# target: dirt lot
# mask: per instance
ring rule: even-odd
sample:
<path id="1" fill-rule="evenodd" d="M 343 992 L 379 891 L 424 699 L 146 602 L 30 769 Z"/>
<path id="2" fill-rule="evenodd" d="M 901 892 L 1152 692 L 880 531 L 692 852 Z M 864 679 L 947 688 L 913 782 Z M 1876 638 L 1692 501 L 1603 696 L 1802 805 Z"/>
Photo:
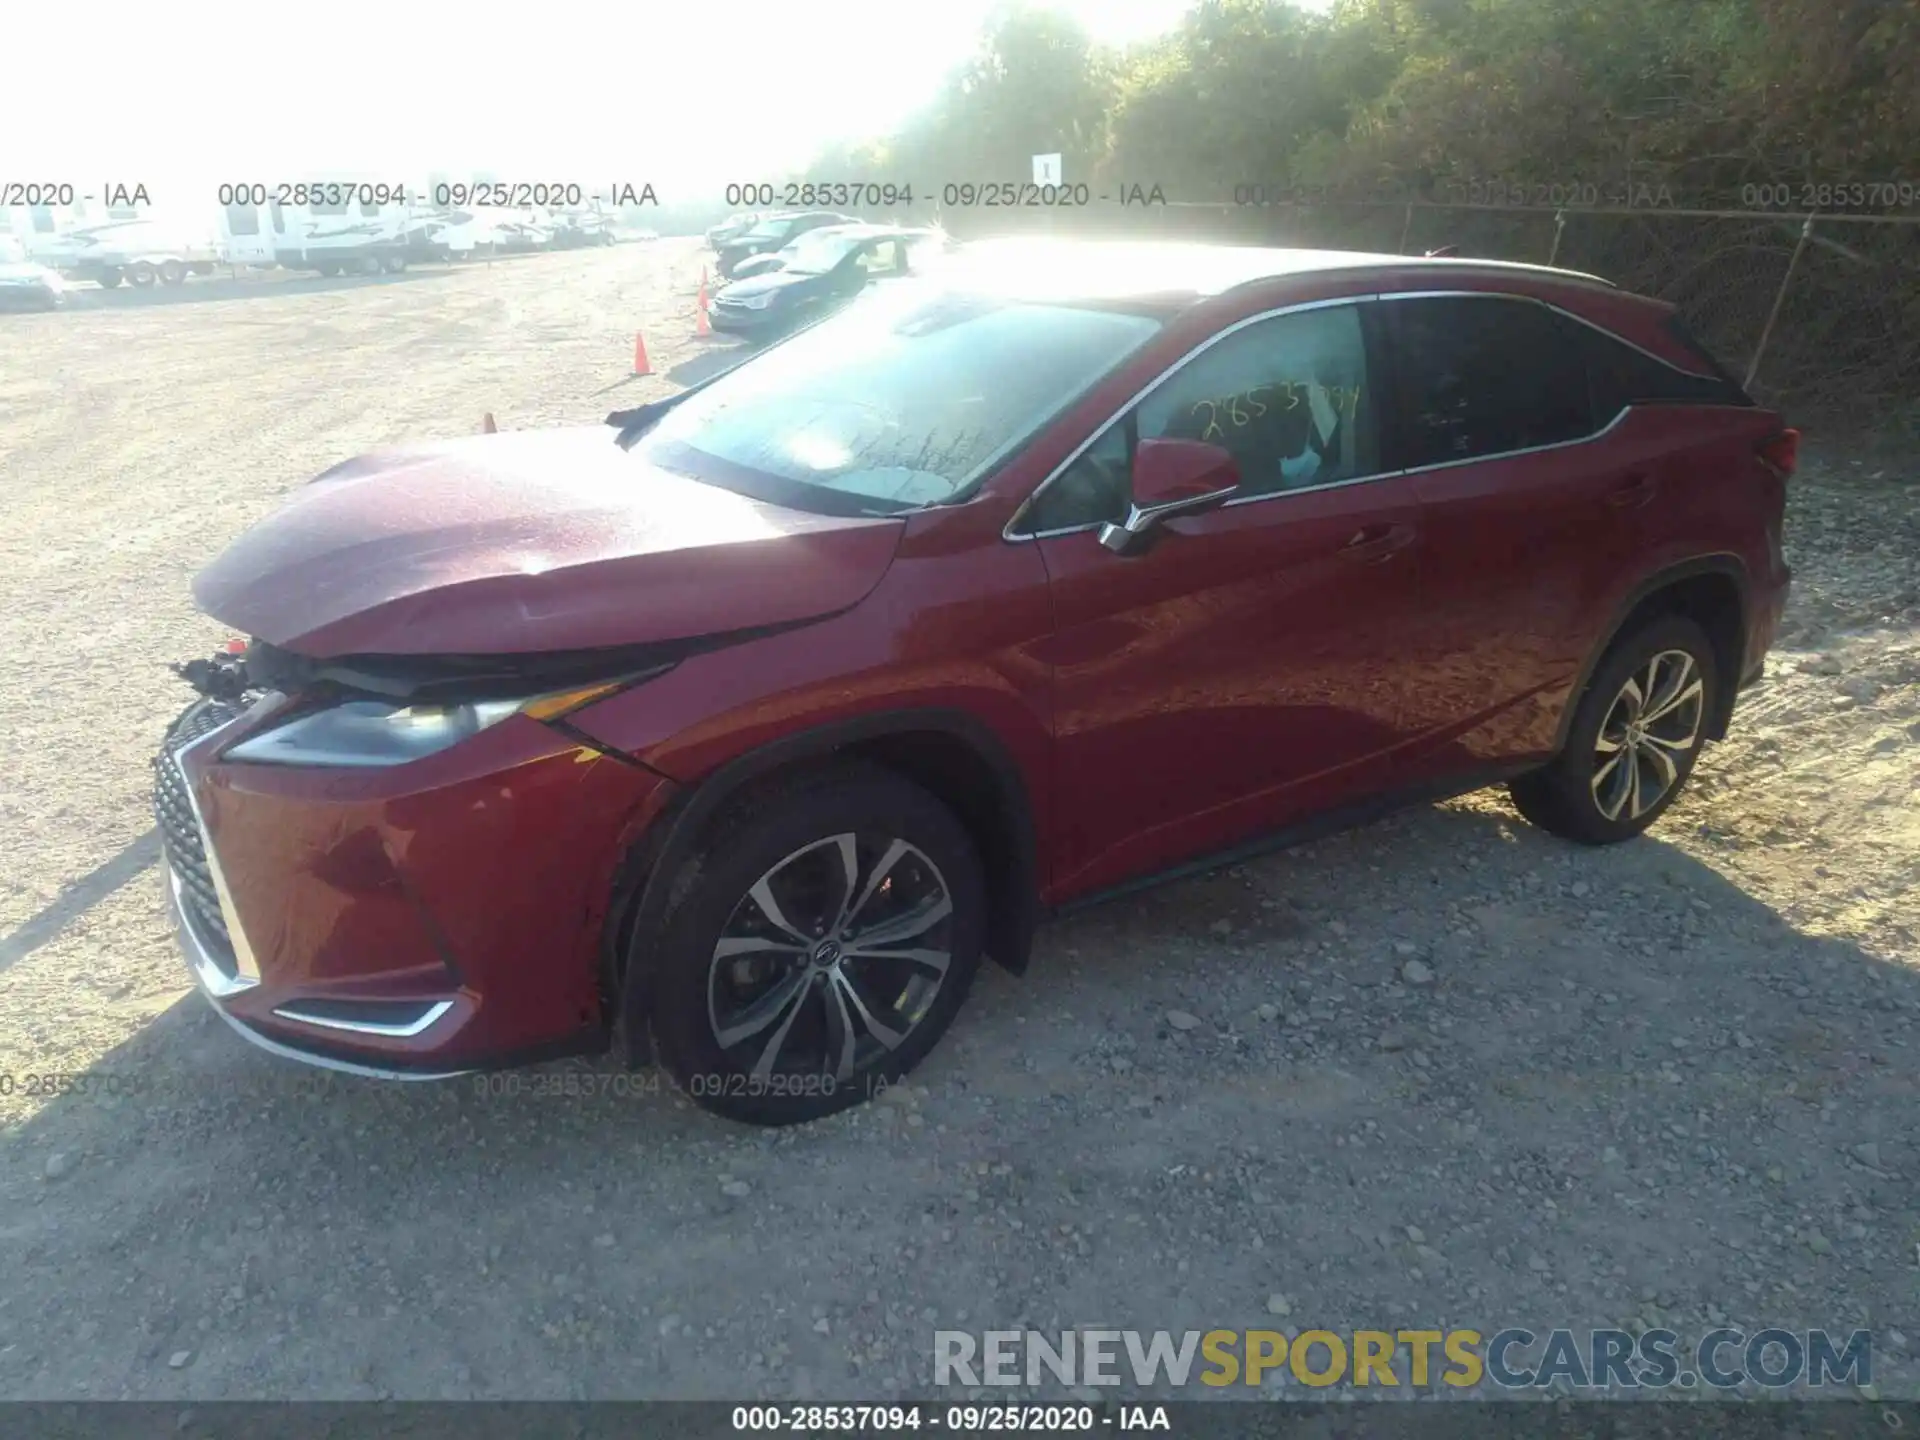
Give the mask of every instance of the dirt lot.
<path id="1" fill-rule="evenodd" d="M 471 1087 L 325 1083 L 243 1046 L 190 991 L 163 922 L 145 762 L 186 693 L 162 663 L 205 653 L 222 633 L 191 610 L 191 573 L 303 478 L 366 447 L 407 438 L 595 418 L 716 362 L 691 328 L 698 253 L 670 242 L 369 282 L 0 320 L 0 668 L 0 1155 L 0 1394 L 9 1397 L 579 1397 L 927 1394 L 934 1328 L 1426 1326 L 1872 1327 L 1880 1392 L 1920 1394 L 1920 950 L 1920 468 L 1838 448 L 1814 456 L 1795 485 L 1788 544 L 1799 578 L 1785 644 L 1689 794 L 1646 840 L 1596 853 L 1550 840 L 1489 792 L 1049 926 L 1024 982 L 991 970 L 916 1084 L 882 1104 L 795 1132 L 736 1129 L 663 1095 L 492 1100 Z M 90 1093 L 30 1099 L 26 1075 L 90 1072 Z M 643 325 L 658 377 L 622 384 Z"/>

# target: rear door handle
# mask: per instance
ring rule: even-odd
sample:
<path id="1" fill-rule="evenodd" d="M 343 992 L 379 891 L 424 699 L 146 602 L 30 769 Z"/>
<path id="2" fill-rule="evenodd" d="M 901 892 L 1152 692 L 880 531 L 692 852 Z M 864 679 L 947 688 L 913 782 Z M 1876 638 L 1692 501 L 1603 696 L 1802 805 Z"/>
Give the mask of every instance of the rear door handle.
<path id="1" fill-rule="evenodd" d="M 1619 508 L 1636 508 L 1645 504 L 1653 498 L 1658 488 L 1651 474 L 1643 472 L 1630 477 L 1609 491 L 1607 498 L 1609 504 Z"/>
<path id="2" fill-rule="evenodd" d="M 1354 562 L 1375 564 L 1384 562 L 1412 542 L 1416 534 L 1413 526 L 1395 523 L 1367 525 L 1361 528 L 1336 552 L 1340 557 Z"/>

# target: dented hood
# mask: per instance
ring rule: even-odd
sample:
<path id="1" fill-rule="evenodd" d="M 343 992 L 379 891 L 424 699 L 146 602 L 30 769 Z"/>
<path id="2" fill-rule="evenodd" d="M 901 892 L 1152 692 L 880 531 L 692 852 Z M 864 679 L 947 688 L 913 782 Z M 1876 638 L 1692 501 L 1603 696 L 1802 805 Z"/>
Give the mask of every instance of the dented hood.
<path id="1" fill-rule="evenodd" d="M 778 507 L 654 467 L 615 444 L 611 430 L 599 426 L 484 436 L 377 452 L 334 467 L 297 491 L 286 507 L 242 536 L 195 579 L 194 596 L 207 614 L 249 635 L 317 659 L 359 654 L 470 655 L 588 649 L 683 639 L 808 620 L 852 606 L 876 585 L 891 559 L 902 525 L 896 519 L 824 516 Z"/>

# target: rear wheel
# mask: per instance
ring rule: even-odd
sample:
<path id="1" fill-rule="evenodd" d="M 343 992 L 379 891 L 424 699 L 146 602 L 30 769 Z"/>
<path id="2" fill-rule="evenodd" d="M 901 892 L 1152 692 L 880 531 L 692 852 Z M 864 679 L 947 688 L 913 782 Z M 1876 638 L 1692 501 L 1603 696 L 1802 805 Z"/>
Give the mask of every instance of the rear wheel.
<path id="1" fill-rule="evenodd" d="M 161 282 L 169 286 L 176 286 L 184 283 L 189 272 L 183 262 L 168 260 L 159 265 L 158 276 Z"/>
<path id="2" fill-rule="evenodd" d="M 368 276 L 376 276 L 383 272 L 384 266 L 382 258 L 376 255 L 369 254 L 359 260 L 357 268 L 360 274 Z"/>
<path id="3" fill-rule="evenodd" d="M 1620 640 L 1601 663 L 1577 707 L 1563 752 L 1550 766 L 1513 781 L 1509 788 L 1516 806 L 1529 821 L 1557 835 L 1588 844 L 1609 844 L 1643 833 L 1675 799 L 1689 778 L 1704 742 L 1707 717 L 1713 713 L 1719 681 L 1711 642 L 1697 623 L 1676 615 L 1659 618 Z"/>
<path id="4" fill-rule="evenodd" d="M 149 287 L 154 284 L 156 277 L 155 269 L 145 262 L 137 262 L 127 268 L 126 276 L 134 286 Z"/>
<path id="5" fill-rule="evenodd" d="M 382 268 L 386 273 L 395 274 L 404 271 L 407 265 L 407 257 L 402 254 L 393 254 L 384 258 L 382 262 Z"/>
<path id="6" fill-rule="evenodd" d="M 338 277 L 341 273 L 340 265 L 329 263 L 322 263 L 315 267 L 320 275 L 327 278 Z"/>
<path id="7" fill-rule="evenodd" d="M 117 268 L 109 268 L 101 271 L 97 278 L 101 287 L 108 289 L 116 288 L 121 284 L 124 277 L 122 271 Z"/>
<path id="8" fill-rule="evenodd" d="M 906 1074 L 932 1049 L 963 1001 L 980 960 L 985 926 L 985 891 L 980 860 L 966 830 L 943 804 L 908 780 L 878 766 L 848 765 L 813 773 L 780 790 L 750 798 L 719 819 L 702 851 L 674 880 L 674 900 L 655 941 L 635 942 L 656 967 L 650 1010 L 655 1049 L 679 1085 L 703 1108 L 752 1124 L 785 1125 L 825 1116 L 869 1098 Z"/>

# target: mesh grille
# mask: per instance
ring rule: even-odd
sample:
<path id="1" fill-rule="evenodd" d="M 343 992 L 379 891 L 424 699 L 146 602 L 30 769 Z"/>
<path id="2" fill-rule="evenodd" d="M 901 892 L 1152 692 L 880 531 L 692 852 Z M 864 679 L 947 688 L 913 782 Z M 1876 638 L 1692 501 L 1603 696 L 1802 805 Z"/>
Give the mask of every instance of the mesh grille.
<path id="1" fill-rule="evenodd" d="M 202 836 L 187 791 L 185 780 L 174 758 L 180 749 L 242 713 L 239 707 L 205 699 L 183 714 L 169 733 L 155 762 L 154 808 L 167 862 L 181 883 L 184 900 L 199 935 L 228 967 L 234 964 L 231 943 L 211 877 Z"/>

